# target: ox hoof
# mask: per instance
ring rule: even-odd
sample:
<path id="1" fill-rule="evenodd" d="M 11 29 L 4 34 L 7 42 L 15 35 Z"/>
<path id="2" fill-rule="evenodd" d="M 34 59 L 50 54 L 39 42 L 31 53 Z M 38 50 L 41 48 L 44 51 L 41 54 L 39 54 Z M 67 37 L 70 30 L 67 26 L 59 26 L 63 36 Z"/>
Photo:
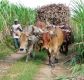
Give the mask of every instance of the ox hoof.
<path id="1" fill-rule="evenodd" d="M 30 58 L 34 58 L 34 56 L 31 52 L 30 57 Z"/>
<path id="2" fill-rule="evenodd" d="M 55 68 L 55 64 L 51 64 L 51 68 Z"/>
<path id="3" fill-rule="evenodd" d="M 28 63 L 28 60 L 26 60 L 26 63 Z"/>
<path id="4" fill-rule="evenodd" d="M 55 66 L 55 64 L 49 63 L 48 65 L 52 68 L 56 67 Z"/>
<path id="5" fill-rule="evenodd" d="M 58 59 L 55 58 L 55 59 L 54 63 L 58 63 Z"/>

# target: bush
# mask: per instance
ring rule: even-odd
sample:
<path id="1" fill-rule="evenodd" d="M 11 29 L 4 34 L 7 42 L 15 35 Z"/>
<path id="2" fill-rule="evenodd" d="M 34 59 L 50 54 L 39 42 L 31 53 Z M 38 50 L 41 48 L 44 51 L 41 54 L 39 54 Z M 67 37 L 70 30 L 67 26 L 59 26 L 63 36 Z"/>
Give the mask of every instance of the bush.
<path id="1" fill-rule="evenodd" d="M 8 0 L 2 0 L 0 3 L 0 31 L 3 30 L 4 27 L 7 27 L 12 25 L 15 18 L 19 18 L 18 19 L 20 22 L 22 26 L 27 26 L 29 24 L 34 24 L 35 23 L 36 15 L 36 11 L 30 8 L 27 8 L 21 5 L 19 5 L 9 4 Z"/>
<path id="2" fill-rule="evenodd" d="M 77 0 L 79 1 L 75 1 L 73 2 L 74 4 L 72 11 L 73 11 L 72 20 L 74 21 L 72 21 L 74 25 L 73 29 L 75 30 L 73 30 L 75 38 L 74 36 L 75 40 L 75 42 L 76 42 L 74 47 L 74 51 L 77 52 L 77 56 L 75 56 L 72 60 L 72 64 L 74 62 L 75 63 L 79 61 L 80 62 L 84 62 L 84 21 L 83 23 L 84 19 L 84 2 L 83 4 L 82 0 Z"/>

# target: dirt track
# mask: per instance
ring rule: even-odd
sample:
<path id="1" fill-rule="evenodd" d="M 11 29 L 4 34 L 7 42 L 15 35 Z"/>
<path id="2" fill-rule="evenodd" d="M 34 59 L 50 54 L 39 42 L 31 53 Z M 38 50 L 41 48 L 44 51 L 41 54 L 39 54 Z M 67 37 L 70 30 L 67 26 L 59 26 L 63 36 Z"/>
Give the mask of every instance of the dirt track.
<path id="1" fill-rule="evenodd" d="M 56 80 L 56 77 L 63 75 L 62 76 L 64 75 L 69 76 L 71 75 L 70 69 L 68 67 L 64 66 L 64 62 L 69 58 L 71 57 L 71 55 L 67 56 L 68 57 L 61 55 L 60 54 L 60 59 L 58 64 L 55 65 L 55 68 L 52 68 L 49 66 L 47 64 L 48 60 L 46 60 L 47 62 L 44 62 L 40 68 L 40 69 L 35 78 L 33 79 L 36 80 Z M 0 62 L 0 75 L 1 75 L 5 74 L 8 69 L 10 68 L 11 64 L 11 63 L 15 62 L 21 58 L 25 56 L 25 54 L 11 54 L 11 55 L 5 58 L 5 60 L 1 61 Z M 69 80 L 69 79 L 68 78 L 68 80 Z"/>
<path id="2" fill-rule="evenodd" d="M 62 65 L 58 64 L 54 67 L 56 68 L 52 68 L 46 65 L 43 65 L 40 69 L 40 70 L 36 76 L 34 80 L 56 80 L 56 76 L 57 77 L 62 75 L 63 77 L 63 75 L 70 76 L 70 70 L 63 67 Z"/>
<path id="3" fill-rule="evenodd" d="M 56 77 L 61 76 L 68 76 L 66 77 L 71 76 L 71 72 L 69 68 L 70 67 L 64 66 L 63 62 L 64 63 L 66 58 L 64 57 L 66 56 L 61 55 L 60 58 L 61 58 L 59 62 L 60 63 L 55 64 L 55 67 L 53 68 L 50 67 L 52 66 L 47 65 L 47 62 L 44 62 L 44 63 L 40 69 L 34 80 L 56 80 Z"/>

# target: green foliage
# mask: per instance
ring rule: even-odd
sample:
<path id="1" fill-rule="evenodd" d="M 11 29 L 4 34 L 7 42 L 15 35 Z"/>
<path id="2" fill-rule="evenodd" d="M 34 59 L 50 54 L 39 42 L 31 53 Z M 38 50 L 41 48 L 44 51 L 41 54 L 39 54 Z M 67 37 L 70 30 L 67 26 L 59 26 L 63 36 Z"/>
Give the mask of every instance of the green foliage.
<path id="1" fill-rule="evenodd" d="M 6 44 L 2 43 L 0 43 L 0 59 L 2 59 L 6 56 L 11 54 L 12 52 L 13 54 L 13 50 L 11 50 Z"/>
<path id="2" fill-rule="evenodd" d="M 7 73 L 2 76 L 0 76 L 0 80 L 34 80 L 34 78 L 39 69 L 40 65 L 41 64 L 37 61 L 35 62 L 31 61 L 31 63 L 29 60 L 28 64 L 23 61 L 19 61 L 17 62 L 11 66 L 11 67 L 7 72 Z"/>
<path id="3" fill-rule="evenodd" d="M 84 19 L 84 2 L 83 4 L 82 0 L 76 0 L 78 1 L 74 1 L 74 5 L 72 11 L 73 11 L 73 15 L 72 18 L 74 22 L 72 23 L 76 24 L 74 26 L 74 30 L 76 31 L 74 31 L 76 36 L 75 37 L 77 42 L 83 41 L 84 39 L 84 21 L 83 23 Z"/>
<path id="4" fill-rule="evenodd" d="M 73 46 L 74 46 L 73 51 L 74 52 L 76 52 L 78 54 L 72 58 L 71 65 L 73 65 L 72 68 L 72 75 L 75 76 L 84 75 L 84 64 L 83 66 L 84 60 L 84 21 L 83 23 L 84 19 L 84 2 L 83 4 L 82 0 L 77 0 L 76 2 L 76 0 L 72 3 L 74 4 L 72 11 L 73 11 L 72 20 L 73 30 L 75 41 L 75 42 Z"/>
<path id="5" fill-rule="evenodd" d="M 77 45 L 77 42 L 74 46 L 73 52 L 74 52 L 78 53 L 73 57 L 71 61 L 71 65 L 74 65 L 84 63 L 84 44 L 82 43 L 78 43 Z"/>
<path id="6" fill-rule="evenodd" d="M 74 52 L 77 52 L 77 56 L 76 56 L 72 59 L 72 63 L 75 64 L 79 61 L 80 62 L 84 62 L 84 21 L 83 23 L 84 19 L 84 2 L 83 4 L 82 0 L 78 0 L 73 2 L 74 5 L 72 10 L 73 12 L 72 18 L 72 22 L 74 25 L 73 26 L 73 30 L 75 41 L 77 43 L 73 43 L 75 44 L 73 50 L 74 48 Z"/>
<path id="7" fill-rule="evenodd" d="M 58 78 L 57 76 L 55 80 L 69 80 L 68 77 L 64 76 L 58 76 Z"/>
<path id="8" fill-rule="evenodd" d="M 27 26 L 29 24 L 34 24 L 36 17 L 36 11 L 30 8 L 27 8 L 21 5 L 19 5 L 9 4 L 8 0 L 2 0 L 0 3 L 0 31 L 3 30 L 4 27 L 7 27 L 12 25 L 15 18 L 19 18 L 18 19 L 22 26 Z"/>
<path id="9" fill-rule="evenodd" d="M 41 61 L 45 60 L 47 55 L 46 51 L 41 50 L 43 51 L 39 52 L 35 52 L 35 60 L 41 60 Z"/>
<path id="10" fill-rule="evenodd" d="M 71 70 L 72 70 L 72 75 L 75 76 L 80 75 L 84 75 L 84 64 L 80 65 L 77 65 L 73 66 Z"/>
<path id="11" fill-rule="evenodd" d="M 13 47 L 13 38 L 10 36 L 6 36 L 5 39 L 5 43 L 3 43 L 7 45 L 5 46 L 9 46 L 7 47 L 11 48 Z"/>
<path id="12" fill-rule="evenodd" d="M 16 19 L 17 18 L 21 24 L 22 26 L 23 27 L 28 26 L 30 24 L 34 24 L 35 23 L 36 15 L 37 14 L 36 11 L 30 8 L 27 8 L 19 4 L 19 5 L 10 4 L 8 1 L 9 0 L 1 0 L 0 3 L 0 31 L 2 31 L 8 27 L 10 29 L 13 23 L 14 19 Z M 13 40 L 11 36 L 6 36 L 8 35 L 4 36 L 5 38 L 4 42 L 5 46 L 9 48 L 14 51 L 15 50 L 13 44 Z M 3 51 L 0 52 L 3 53 Z M 4 34 L 6 34 L 5 32 Z M 1 45 L 0 47 L 1 49 Z"/>

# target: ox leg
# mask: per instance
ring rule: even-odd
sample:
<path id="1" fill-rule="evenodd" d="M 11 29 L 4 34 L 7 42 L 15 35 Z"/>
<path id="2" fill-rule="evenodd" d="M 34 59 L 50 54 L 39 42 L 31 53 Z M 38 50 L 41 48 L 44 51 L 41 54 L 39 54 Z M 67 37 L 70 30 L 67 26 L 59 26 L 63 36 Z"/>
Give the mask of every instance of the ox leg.
<path id="1" fill-rule="evenodd" d="M 68 52 L 68 43 L 66 46 L 66 56 Z"/>
<path id="2" fill-rule="evenodd" d="M 66 43 L 64 46 L 64 54 L 67 55 L 68 51 L 68 45 Z"/>
<path id="3" fill-rule="evenodd" d="M 49 65 L 51 65 L 51 55 L 49 51 L 47 49 L 47 53 L 49 58 Z"/>
<path id="4" fill-rule="evenodd" d="M 51 67 L 55 67 L 55 55 L 52 55 L 51 58 Z"/>
<path id="5" fill-rule="evenodd" d="M 63 43 L 60 48 L 60 52 L 63 53 Z"/>
<path id="6" fill-rule="evenodd" d="M 54 57 L 54 63 L 58 63 L 59 56 L 60 52 L 60 47 L 58 47 L 54 52 L 55 56 Z"/>
<path id="7" fill-rule="evenodd" d="M 55 61 L 53 62 L 58 63 L 58 60 L 55 56 Z"/>
<path id="8" fill-rule="evenodd" d="M 49 64 L 51 67 L 55 67 L 54 62 L 55 64 L 55 56 L 50 54 L 53 54 L 49 52 L 48 51 L 49 60 Z"/>
<path id="9" fill-rule="evenodd" d="M 50 53 L 48 53 L 49 61 L 49 65 L 53 64 L 51 62 L 51 57 Z"/>
<path id="10" fill-rule="evenodd" d="M 42 49 L 42 44 L 40 42 L 39 47 L 40 47 L 39 51 L 43 50 Z"/>
<path id="11" fill-rule="evenodd" d="M 65 55 L 67 55 L 68 51 L 68 43 L 66 42 L 64 42 L 61 47 L 61 52 Z"/>
<path id="12" fill-rule="evenodd" d="M 27 63 L 29 59 L 29 57 L 30 59 L 29 54 L 27 54 L 26 61 Z"/>
<path id="13" fill-rule="evenodd" d="M 30 54 L 30 58 L 33 58 L 34 57 L 32 51 Z"/>
<path id="14" fill-rule="evenodd" d="M 52 67 L 56 66 L 54 64 L 55 58 L 53 54 L 52 56 L 48 49 L 47 48 L 47 52 L 49 59 L 49 65 Z"/>
<path id="15" fill-rule="evenodd" d="M 26 59 L 26 62 L 28 62 L 28 60 L 29 60 L 32 55 L 33 57 L 32 53 L 33 49 L 33 43 L 29 48 Z"/>

